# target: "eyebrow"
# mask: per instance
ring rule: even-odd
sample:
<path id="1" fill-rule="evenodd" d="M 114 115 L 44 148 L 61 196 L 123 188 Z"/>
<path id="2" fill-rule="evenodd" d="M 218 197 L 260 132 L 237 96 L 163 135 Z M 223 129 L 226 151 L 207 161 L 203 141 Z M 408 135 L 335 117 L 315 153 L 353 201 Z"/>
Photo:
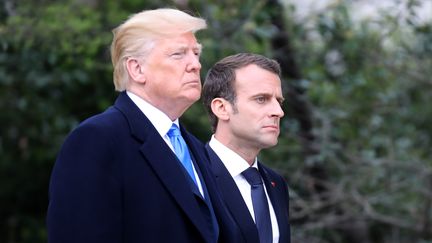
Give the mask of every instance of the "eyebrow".
<path id="1" fill-rule="evenodd" d="M 285 100 L 285 98 L 283 97 L 278 97 L 276 98 L 281 105 Z"/>
<path id="2" fill-rule="evenodd" d="M 273 96 L 272 94 L 268 93 L 259 93 L 254 95 L 253 94 L 252 99 L 262 96 L 263 96 L 267 98 L 269 98 Z M 279 101 L 278 102 L 282 103 L 285 99 L 284 97 L 280 96 L 281 97 L 277 97 L 275 98 Z"/>
<path id="3" fill-rule="evenodd" d="M 188 46 L 183 44 L 180 44 L 176 46 L 171 46 L 173 47 L 169 48 L 170 51 L 177 50 L 186 50 L 190 48 Z M 202 49 L 202 45 L 199 43 L 196 44 L 198 45 L 192 46 L 193 51 L 194 50 L 196 50 L 200 52 L 201 54 Z"/>
<path id="4" fill-rule="evenodd" d="M 200 43 L 196 43 L 198 44 L 194 46 L 191 48 L 195 51 L 198 51 L 201 55 L 202 51 L 202 45 Z"/>

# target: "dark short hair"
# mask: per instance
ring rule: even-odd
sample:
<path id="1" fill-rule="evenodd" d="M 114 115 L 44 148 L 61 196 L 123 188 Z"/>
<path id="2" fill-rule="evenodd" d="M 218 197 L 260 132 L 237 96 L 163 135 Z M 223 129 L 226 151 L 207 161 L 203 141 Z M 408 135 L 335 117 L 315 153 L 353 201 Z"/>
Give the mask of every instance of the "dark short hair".
<path id="1" fill-rule="evenodd" d="M 274 60 L 258 54 L 248 53 L 240 53 L 235 55 L 227 56 L 219 61 L 211 68 L 209 70 L 206 76 L 203 87 L 202 98 L 203 103 L 208 113 L 213 131 L 215 132 L 218 121 L 217 117 L 214 114 L 211 109 L 211 103 L 214 98 L 223 98 L 232 104 L 235 110 L 236 92 L 234 88 L 234 83 L 236 79 L 235 71 L 246 66 L 253 64 L 257 66 L 280 76 L 281 72 L 280 66 L 278 62 Z"/>

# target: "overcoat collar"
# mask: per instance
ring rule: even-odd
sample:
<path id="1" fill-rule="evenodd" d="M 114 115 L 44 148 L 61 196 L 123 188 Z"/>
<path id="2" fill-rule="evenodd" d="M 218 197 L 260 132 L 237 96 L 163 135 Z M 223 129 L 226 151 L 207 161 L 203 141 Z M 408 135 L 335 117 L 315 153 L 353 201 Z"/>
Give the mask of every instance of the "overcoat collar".
<path id="1" fill-rule="evenodd" d="M 204 218 L 200 209 L 198 203 L 182 170 L 181 165 L 178 161 L 176 156 L 161 137 L 149 120 L 139 109 L 127 95 L 126 92 L 121 92 L 114 105 L 117 110 L 123 113 L 129 125 L 131 135 L 140 142 L 142 143 L 140 150 L 144 158 L 143 162 L 148 163 L 157 175 L 168 191 L 181 208 L 198 230 L 206 241 L 210 242 L 215 240 L 208 239 L 208 235 L 212 235 L 211 228 L 207 227 L 208 223 Z M 193 156 L 199 156 L 193 148 L 192 150 Z"/>

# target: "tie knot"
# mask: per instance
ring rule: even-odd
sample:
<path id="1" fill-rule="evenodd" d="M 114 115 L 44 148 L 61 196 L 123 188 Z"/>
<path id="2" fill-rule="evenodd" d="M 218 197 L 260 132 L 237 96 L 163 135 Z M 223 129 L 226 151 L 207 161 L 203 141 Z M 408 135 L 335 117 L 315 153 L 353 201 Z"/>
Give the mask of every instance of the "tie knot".
<path id="1" fill-rule="evenodd" d="M 258 170 L 254 167 L 249 167 L 249 168 L 242 172 L 242 174 L 251 186 L 259 185 L 262 184 L 261 176 Z"/>
<path id="2" fill-rule="evenodd" d="M 181 134 L 178 126 L 174 123 L 173 123 L 167 134 L 170 137 L 180 136 Z"/>

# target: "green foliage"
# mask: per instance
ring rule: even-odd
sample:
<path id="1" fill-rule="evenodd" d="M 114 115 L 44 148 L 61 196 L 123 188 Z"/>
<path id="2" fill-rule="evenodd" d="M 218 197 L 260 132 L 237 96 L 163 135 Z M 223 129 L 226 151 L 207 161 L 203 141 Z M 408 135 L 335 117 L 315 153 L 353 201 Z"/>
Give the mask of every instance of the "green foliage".
<path id="1" fill-rule="evenodd" d="M 0 7 L 0 152 L 0 242 L 46 242 L 45 219 L 49 177 L 56 155 L 67 133 L 84 119 L 107 108 L 115 99 L 109 52 L 111 29 L 123 21 L 129 14 L 148 8 L 175 6 L 206 18 L 209 28 L 199 32 L 198 36 L 204 47 L 202 59 L 202 80 L 211 65 L 224 56 L 238 52 L 254 52 L 273 57 L 292 57 L 295 63 L 281 67 L 298 75 L 284 74 L 284 85 L 297 91 L 286 94 L 287 98 L 297 92 L 300 103 L 287 102 L 278 146 L 261 152 L 261 159 L 285 176 L 290 186 L 290 204 L 293 242 L 431 242 L 432 208 L 432 159 L 430 154 L 432 127 L 432 111 L 429 107 L 432 71 L 432 24 L 419 21 L 414 9 L 422 2 L 417 0 L 406 1 L 403 7 L 409 13 L 403 18 L 391 11 L 381 13 L 378 19 L 354 20 L 349 1 L 338 1 L 321 12 L 300 20 L 294 18 L 295 8 L 275 1 L 135 1 L 90 1 L 89 5 L 76 1 L 19 1 L 14 8 Z M 207 117 L 201 104 L 197 103 L 181 118 L 188 128 L 205 142 L 211 133 Z M 287 35 L 292 52 L 275 48 L 275 39 Z M 305 122 L 298 112 L 308 110 L 312 118 L 310 134 L 305 135 Z"/>
<path id="2" fill-rule="evenodd" d="M 3 111 L 0 116 L 2 130 L 0 148 L 1 152 L 0 175 L 1 188 L 0 193 L 1 223 L 0 234 L 6 242 L 44 242 L 45 236 L 44 218 L 47 205 L 47 193 L 50 171 L 56 155 L 65 135 L 80 121 L 96 111 L 104 109 L 113 99 L 109 72 L 111 68 L 108 61 L 106 48 L 110 40 L 109 32 L 103 29 L 100 23 L 101 13 L 95 13 L 89 8 L 80 5 L 50 4 L 43 8 L 30 8 L 30 5 L 17 9 L 18 14 L 10 17 L 1 29 L 0 78 L 0 109 Z"/>

